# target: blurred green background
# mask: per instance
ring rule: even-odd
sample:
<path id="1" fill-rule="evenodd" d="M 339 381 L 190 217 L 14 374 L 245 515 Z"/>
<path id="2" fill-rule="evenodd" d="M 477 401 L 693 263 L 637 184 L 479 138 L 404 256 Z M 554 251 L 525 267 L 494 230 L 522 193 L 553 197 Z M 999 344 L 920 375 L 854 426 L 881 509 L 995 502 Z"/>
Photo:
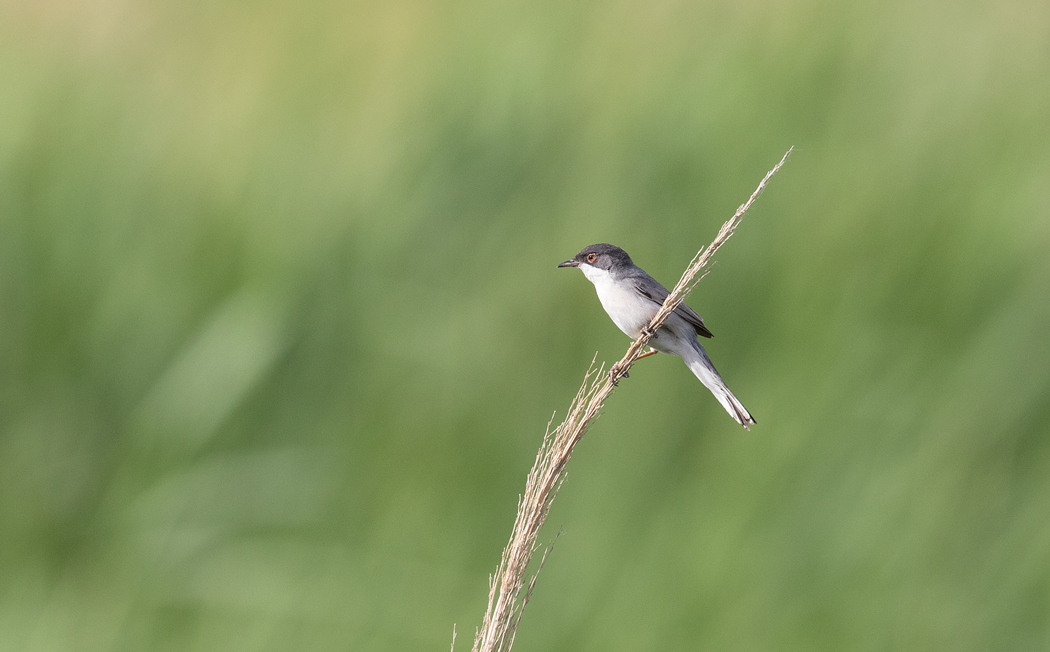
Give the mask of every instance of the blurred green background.
<path id="1" fill-rule="evenodd" d="M 591 359 L 616 360 L 628 346 L 579 272 L 554 267 L 591 242 L 615 242 L 669 286 L 789 146 L 796 150 L 690 299 L 716 334 L 708 351 L 759 426 L 744 433 L 676 359 L 660 355 L 635 367 L 579 447 L 541 540 L 562 532 L 521 624 L 515 650 L 1050 650 L 1050 3 L 1036 1 L 633 3 L 46 1 L 9 0 L 0 4 L 0 649 L 30 651 L 448 650 L 454 622 L 468 650 L 529 468 L 551 412 L 565 410 Z"/>

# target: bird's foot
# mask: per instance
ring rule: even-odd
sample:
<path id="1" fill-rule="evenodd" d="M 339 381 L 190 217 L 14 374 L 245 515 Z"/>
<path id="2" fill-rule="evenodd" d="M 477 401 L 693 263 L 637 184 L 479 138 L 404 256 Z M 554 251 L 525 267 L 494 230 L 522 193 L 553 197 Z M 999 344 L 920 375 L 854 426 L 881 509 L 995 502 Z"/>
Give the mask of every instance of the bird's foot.
<path id="1" fill-rule="evenodd" d="M 648 339 L 653 337 L 654 335 L 653 331 L 647 326 L 642 327 L 640 331 L 640 335 Z"/>
<path id="2" fill-rule="evenodd" d="M 619 378 L 629 378 L 629 373 L 625 370 L 621 372 L 621 367 L 618 361 L 612 365 L 609 372 L 609 376 L 611 381 L 614 386 L 618 385 Z"/>

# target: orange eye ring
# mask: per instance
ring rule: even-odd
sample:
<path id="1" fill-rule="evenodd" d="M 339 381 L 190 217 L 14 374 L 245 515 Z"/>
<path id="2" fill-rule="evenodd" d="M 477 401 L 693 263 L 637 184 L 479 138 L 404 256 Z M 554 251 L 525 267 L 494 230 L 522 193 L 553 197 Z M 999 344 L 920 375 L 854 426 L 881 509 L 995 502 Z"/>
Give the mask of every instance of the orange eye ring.
<path id="1" fill-rule="evenodd" d="M 587 262 L 590 263 L 594 263 L 596 259 L 596 254 L 592 253 L 591 253 L 587 255 Z"/>

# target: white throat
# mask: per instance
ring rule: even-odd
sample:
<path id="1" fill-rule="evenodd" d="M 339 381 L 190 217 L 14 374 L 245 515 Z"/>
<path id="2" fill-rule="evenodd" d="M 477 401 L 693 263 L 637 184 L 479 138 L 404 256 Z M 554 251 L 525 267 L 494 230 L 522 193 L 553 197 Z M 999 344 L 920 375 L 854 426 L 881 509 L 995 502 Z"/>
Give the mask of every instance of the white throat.
<path id="1" fill-rule="evenodd" d="M 594 284 L 599 299 L 606 312 L 619 329 L 632 338 L 637 338 L 642 327 L 646 326 L 658 309 L 657 305 L 637 293 L 629 283 L 617 283 L 609 271 L 584 264 L 579 267 L 588 280 Z"/>
<path id="2" fill-rule="evenodd" d="M 612 283 L 611 273 L 609 271 L 594 267 L 583 263 L 579 268 L 588 280 L 597 286 L 601 283 Z"/>

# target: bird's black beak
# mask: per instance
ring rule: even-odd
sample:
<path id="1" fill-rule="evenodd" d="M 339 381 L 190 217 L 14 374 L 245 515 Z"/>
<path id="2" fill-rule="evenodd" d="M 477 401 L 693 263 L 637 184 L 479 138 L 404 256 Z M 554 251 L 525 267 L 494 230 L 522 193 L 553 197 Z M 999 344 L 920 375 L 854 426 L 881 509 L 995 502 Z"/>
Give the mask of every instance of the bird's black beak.
<path id="1" fill-rule="evenodd" d="M 575 260 L 568 260 L 556 266 L 559 268 L 566 267 L 578 267 L 580 263 Z"/>

